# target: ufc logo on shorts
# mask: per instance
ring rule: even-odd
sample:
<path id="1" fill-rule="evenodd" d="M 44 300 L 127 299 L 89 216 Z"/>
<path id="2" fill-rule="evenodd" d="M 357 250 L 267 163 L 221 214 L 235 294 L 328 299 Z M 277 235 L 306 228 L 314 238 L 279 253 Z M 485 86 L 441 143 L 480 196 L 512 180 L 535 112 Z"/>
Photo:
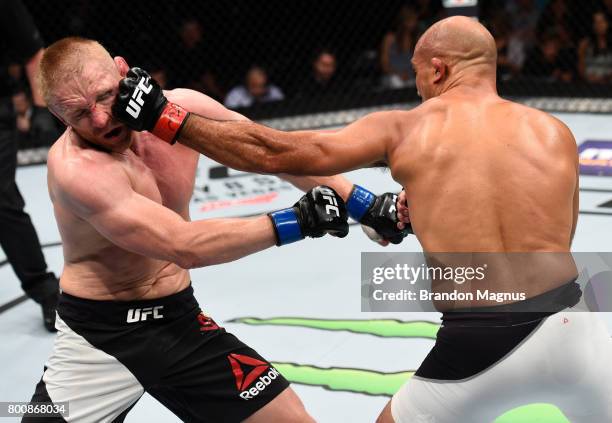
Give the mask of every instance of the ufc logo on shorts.
<path id="1" fill-rule="evenodd" d="M 321 188 L 321 192 L 323 193 L 323 197 L 326 202 L 330 203 L 326 205 L 326 213 L 331 215 L 330 211 L 334 211 L 335 215 L 339 217 L 339 210 L 337 206 L 337 201 L 335 196 L 332 190 L 327 188 Z"/>
<path id="2" fill-rule="evenodd" d="M 154 319 L 160 319 L 164 317 L 160 312 L 164 306 L 157 306 L 155 307 L 148 307 L 140 309 L 140 308 L 133 309 L 129 309 L 127 315 L 127 323 L 132 323 L 142 321 L 146 321 L 149 315 Z"/>
<path id="3" fill-rule="evenodd" d="M 142 98 L 143 93 L 148 95 L 152 89 L 152 85 L 146 85 L 146 78 L 143 76 L 140 80 L 138 85 L 132 94 L 132 97 L 129 102 L 126 110 L 132 117 L 136 119 L 139 115 L 141 111 L 141 106 L 145 105 L 144 104 L 144 100 Z"/>

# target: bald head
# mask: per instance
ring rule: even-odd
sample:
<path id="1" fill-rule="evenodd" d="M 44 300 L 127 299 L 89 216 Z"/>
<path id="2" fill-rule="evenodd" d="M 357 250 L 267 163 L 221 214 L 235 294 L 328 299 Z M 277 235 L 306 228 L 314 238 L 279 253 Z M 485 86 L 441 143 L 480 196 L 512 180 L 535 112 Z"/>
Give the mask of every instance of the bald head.
<path id="1" fill-rule="evenodd" d="M 440 58 L 450 67 L 458 66 L 462 68 L 477 65 L 491 66 L 494 70 L 496 65 L 497 55 L 496 45 L 493 37 L 487 29 L 474 19 L 462 16 L 456 16 L 439 21 L 428 29 L 419 40 L 415 49 L 415 56 L 421 60 L 430 60 L 434 58 Z"/>

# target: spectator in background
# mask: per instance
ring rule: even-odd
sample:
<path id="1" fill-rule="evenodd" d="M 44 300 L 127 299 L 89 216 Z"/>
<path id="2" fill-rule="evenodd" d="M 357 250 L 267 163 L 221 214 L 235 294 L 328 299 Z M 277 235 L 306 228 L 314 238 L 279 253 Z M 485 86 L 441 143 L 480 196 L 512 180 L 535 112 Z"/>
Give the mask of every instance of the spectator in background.
<path id="1" fill-rule="evenodd" d="M 525 60 L 525 47 L 521 38 L 511 31 L 511 26 L 509 22 L 508 16 L 502 11 L 493 15 L 488 22 L 487 26 L 494 37 L 496 43 L 498 56 L 497 66 L 498 79 L 505 80 L 512 78 L 519 73 Z"/>
<path id="2" fill-rule="evenodd" d="M 12 83 L 20 84 L 25 82 L 25 76 L 23 70 L 23 65 L 16 63 L 10 63 L 7 68 L 7 74 L 9 78 Z"/>
<path id="3" fill-rule="evenodd" d="M 565 52 L 562 48 L 562 43 L 560 38 L 555 32 L 551 32 L 544 35 L 541 39 L 538 46 L 532 49 L 525 62 L 523 69 L 523 74 L 530 77 L 545 80 L 549 82 L 569 82 L 574 78 L 574 73 L 570 62 L 564 56 Z"/>
<path id="4" fill-rule="evenodd" d="M 198 20 L 194 18 L 187 18 L 181 25 L 179 32 L 180 42 L 172 51 L 173 53 L 171 62 L 173 67 L 170 71 L 170 83 L 174 86 L 179 86 L 194 89 L 204 93 L 220 101 L 224 98 L 224 94 L 218 83 L 209 61 L 213 54 L 204 41 L 202 26 Z"/>
<path id="5" fill-rule="evenodd" d="M 513 35 L 517 37 L 522 41 L 526 48 L 529 48 L 534 45 L 536 37 L 535 38 L 536 29 L 540 13 L 536 5 L 534 0 L 516 0 L 514 1 L 507 2 L 506 11 L 508 14 L 508 20 L 512 25 L 512 29 Z"/>
<path id="6" fill-rule="evenodd" d="M 612 81 L 612 46 L 609 28 L 609 22 L 604 11 L 597 11 L 592 16 L 592 33 L 581 41 L 579 46 L 578 61 L 578 66 L 581 77 L 588 82 L 597 83 L 607 83 Z"/>
<path id="7" fill-rule="evenodd" d="M 32 111 L 32 103 L 26 91 L 22 87 L 13 93 L 12 98 L 13 109 L 16 116 L 16 126 L 18 142 L 20 149 L 30 143 L 30 135 Z"/>
<path id="8" fill-rule="evenodd" d="M 387 33 L 383 39 L 380 50 L 380 64 L 383 75 L 383 85 L 390 88 L 401 88 L 413 83 L 415 78 L 412 66 L 411 61 L 418 36 L 418 15 L 416 10 L 407 6 L 403 6 L 400 10 L 397 16 L 394 30 Z"/>
<path id="9" fill-rule="evenodd" d="M 229 108 L 233 108 L 250 107 L 255 104 L 279 101 L 284 99 L 283 93 L 279 87 L 269 83 L 266 71 L 262 68 L 257 66 L 252 66 L 248 71 L 245 78 L 245 84 L 233 88 L 228 94 L 224 102 L 225 106 Z"/>
<path id="10" fill-rule="evenodd" d="M 307 97 L 317 96 L 338 91 L 337 74 L 337 59 L 335 54 L 327 48 L 323 48 L 316 51 L 312 64 L 312 68 L 310 74 L 300 87 L 300 96 Z"/>

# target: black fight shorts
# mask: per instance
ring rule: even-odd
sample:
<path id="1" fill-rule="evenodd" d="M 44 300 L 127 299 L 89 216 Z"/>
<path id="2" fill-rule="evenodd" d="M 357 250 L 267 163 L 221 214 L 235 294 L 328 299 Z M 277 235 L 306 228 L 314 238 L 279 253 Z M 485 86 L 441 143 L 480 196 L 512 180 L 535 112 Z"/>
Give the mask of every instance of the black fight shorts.
<path id="1" fill-rule="evenodd" d="M 50 418 L 45 421 L 105 422 L 120 422 L 146 391 L 185 422 L 238 422 L 244 420 L 271 401 L 290 385 L 287 380 L 267 361 L 256 352 L 219 326 L 209 317 L 202 312 L 193 294 L 193 289 L 189 287 L 178 293 L 155 300 L 122 302 L 112 301 L 95 301 L 62 294 L 58 305 L 57 334 L 52 354 L 45 367 L 43 375 L 32 398 L 32 402 L 69 402 L 69 417 Z M 45 419 L 31 418 L 34 423 Z M 22 421 L 30 421 L 28 416 Z"/>

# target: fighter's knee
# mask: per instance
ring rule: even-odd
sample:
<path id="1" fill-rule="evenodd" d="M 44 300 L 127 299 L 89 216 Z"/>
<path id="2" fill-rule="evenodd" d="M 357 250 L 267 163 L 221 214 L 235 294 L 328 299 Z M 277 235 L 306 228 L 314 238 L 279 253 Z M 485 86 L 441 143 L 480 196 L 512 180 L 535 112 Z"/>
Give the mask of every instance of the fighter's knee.
<path id="1" fill-rule="evenodd" d="M 289 394 L 290 399 L 288 403 L 289 406 L 286 410 L 286 414 L 282 421 L 289 423 L 314 423 L 315 421 L 309 414 L 306 409 L 304 405 L 298 396 L 291 390 Z"/>

